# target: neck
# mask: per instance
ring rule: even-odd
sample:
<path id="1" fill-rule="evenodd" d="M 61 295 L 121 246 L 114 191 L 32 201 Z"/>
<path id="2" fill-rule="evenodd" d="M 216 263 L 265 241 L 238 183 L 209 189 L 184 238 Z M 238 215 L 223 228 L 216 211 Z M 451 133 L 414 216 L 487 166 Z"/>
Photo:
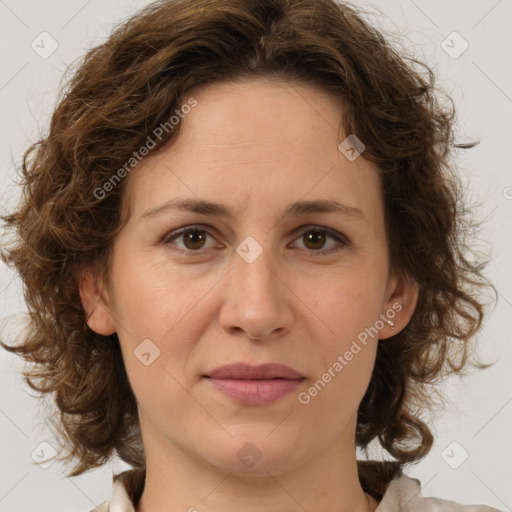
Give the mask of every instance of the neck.
<path id="1" fill-rule="evenodd" d="M 136 512 L 183 512 L 222 512 L 240 510 L 247 512 L 288 512 L 300 510 L 311 512 L 373 512 L 378 505 L 377 500 L 363 492 L 358 476 L 355 445 L 346 450 L 346 439 L 341 435 L 338 445 L 286 471 L 264 471 L 257 475 L 249 473 L 245 474 L 228 469 L 224 470 L 158 437 L 158 432 L 149 432 L 145 429 L 147 436 L 153 443 L 145 443 L 146 463 L 146 479 L 143 493 L 136 507 Z"/>

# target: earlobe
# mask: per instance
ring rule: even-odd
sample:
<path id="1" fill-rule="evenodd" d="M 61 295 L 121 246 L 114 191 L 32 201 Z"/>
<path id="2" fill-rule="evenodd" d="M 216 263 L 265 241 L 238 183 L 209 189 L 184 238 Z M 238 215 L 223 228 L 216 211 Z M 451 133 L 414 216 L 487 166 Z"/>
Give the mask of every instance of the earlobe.
<path id="1" fill-rule="evenodd" d="M 419 286 L 410 276 L 402 274 L 393 278 L 391 288 L 390 295 L 386 303 L 384 313 L 380 316 L 384 321 L 384 327 L 379 330 L 379 339 L 385 339 L 394 336 L 406 327 L 414 313 L 418 299 L 419 293 Z"/>
<path id="2" fill-rule="evenodd" d="M 104 336 L 112 335 L 116 332 L 115 324 L 109 307 L 106 302 L 102 294 L 96 277 L 93 271 L 89 268 L 81 271 L 78 278 L 78 285 L 81 302 L 87 319 L 87 323 L 91 330 Z"/>

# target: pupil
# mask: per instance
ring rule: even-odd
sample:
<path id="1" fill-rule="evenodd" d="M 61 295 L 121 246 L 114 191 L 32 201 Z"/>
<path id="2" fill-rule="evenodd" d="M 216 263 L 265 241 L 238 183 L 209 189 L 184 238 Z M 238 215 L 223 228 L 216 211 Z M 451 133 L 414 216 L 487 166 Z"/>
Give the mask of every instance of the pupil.
<path id="1" fill-rule="evenodd" d="M 307 237 L 308 241 L 312 241 L 315 245 L 315 241 L 320 242 L 320 246 L 318 247 L 313 247 L 316 248 L 320 248 L 323 246 L 325 234 L 320 232 L 314 232 L 307 235 Z"/>
<path id="2" fill-rule="evenodd" d="M 193 232 L 189 232 L 187 236 L 187 242 L 191 242 L 191 243 L 193 246 L 193 247 L 190 248 L 199 248 L 201 243 L 203 236 L 199 231 L 191 231 Z M 196 241 L 198 240 L 194 241 L 194 237 L 198 237 L 200 239 L 199 241 L 199 247 L 193 245 L 198 242 Z"/>

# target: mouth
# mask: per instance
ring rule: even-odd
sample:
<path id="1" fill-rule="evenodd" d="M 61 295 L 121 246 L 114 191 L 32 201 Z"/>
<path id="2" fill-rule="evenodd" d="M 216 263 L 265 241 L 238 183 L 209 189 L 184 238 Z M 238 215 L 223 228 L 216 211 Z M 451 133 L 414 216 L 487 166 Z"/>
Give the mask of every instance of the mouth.
<path id="1" fill-rule="evenodd" d="M 285 365 L 271 363 L 255 366 L 243 363 L 236 363 L 219 367 L 203 376 L 216 390 L 240 403 L 247 405 L 262 405 L 274 402 L 295 390 L 301 384 L 305 377 L 295 370 Z"/>
<path id="2" fill-rule="evenodd" d="M 235 363 L 221 366 L 208 373 L 205 377 L 216 379 L 258 380 L 283 379 L 292 380 L 305 378 L 299 372 L 287 366 L 274 363 L 270 363 L 258 365 L 252 365 L 245 363 Z"/>

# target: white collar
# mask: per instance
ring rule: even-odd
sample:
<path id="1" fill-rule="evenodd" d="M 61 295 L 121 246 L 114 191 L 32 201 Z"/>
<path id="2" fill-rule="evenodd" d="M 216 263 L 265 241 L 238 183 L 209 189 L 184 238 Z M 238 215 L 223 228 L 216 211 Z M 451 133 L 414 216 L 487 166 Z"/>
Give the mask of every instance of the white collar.
<path id="1" fill-rule="evenodd" d="M 375 512 L 490 512 L 504 512 L 498 509 L 484 505 L 465 505 L 444 499 L 422 496 L 420 481 L 403 474 L 390 481 L 382 498 Z M 130 499 L 125 487 L 121 480 L 114 480 L 114 475 L 110 502 L 106 500 L 89 512 L 135 512 L 134 506 Z"/>

